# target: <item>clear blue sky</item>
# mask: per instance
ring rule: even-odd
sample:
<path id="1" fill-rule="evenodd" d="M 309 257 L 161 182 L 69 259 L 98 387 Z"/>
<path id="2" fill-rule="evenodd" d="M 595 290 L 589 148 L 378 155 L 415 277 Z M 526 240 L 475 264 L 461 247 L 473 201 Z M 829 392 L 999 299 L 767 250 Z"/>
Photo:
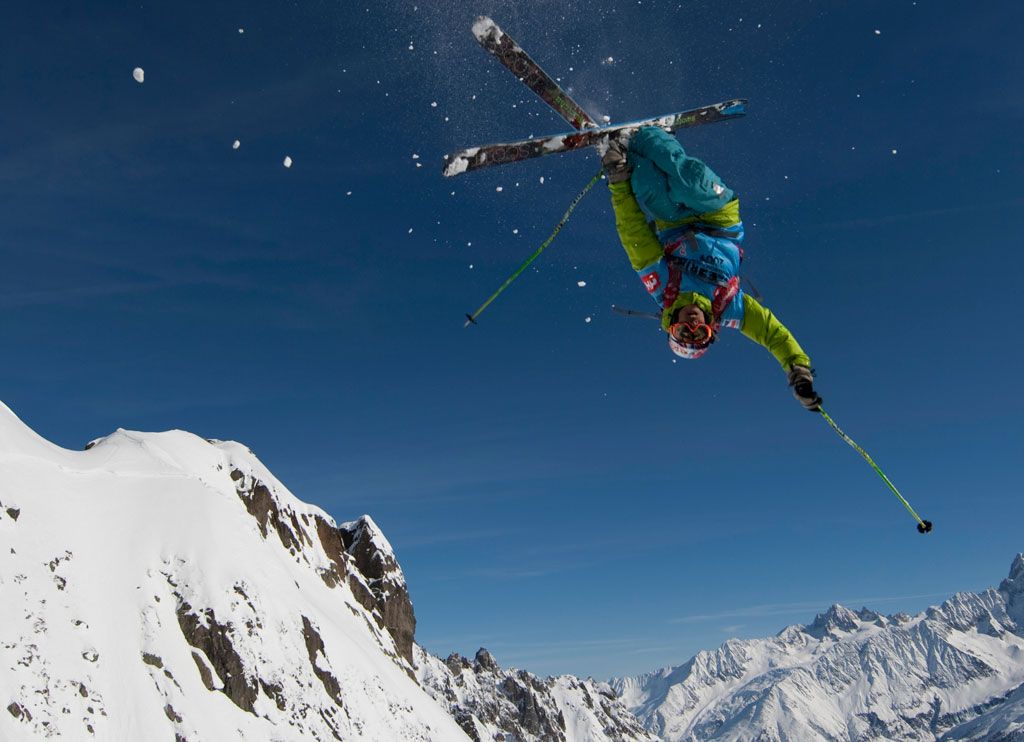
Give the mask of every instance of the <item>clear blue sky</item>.
<path id="1" fill-rule="evenodd" d="M 1021 537 L 1021 291 L 1024 208 L 1022 5 L 1012 2 L 599 2 L 584 14 L 556 2 L 404 3 L 24 3 L 6 13 L 0 69 L 0 397 L 42 435 L 71 448 L 116 429 L 181 429 L 247 443 L 298 496 L 345 520 L 370 512 L 393 542 L 411 585 L 423 645 L 439 655 L 488 646 L 500 662 L 543 673 L 630 674 L 681 661 L 728 638 L 764 636 L 838 602 L 914 612 L 948 593 L 997 584 L 1024 543 Z M 607 193 L 596 188 L 546 255 L 468 331 L 461 322 L 545 236 L 598 163 L 592 154 L 576 153 L 445 180 L 440 175 L 442 154 L 464 146 L 564 130 L 564 124 L 476 45 L 468 29 L 477 13 L 489 13 L 594 113 L 622 121 L 741 96 L 751 99 L 746 119 L 685 133 L 682 142 L 711 165 L 742 198 L 750 276 L 813 357 L 828 410 L 866 448 L 936 529 L 927 538 L 857 454 L 794 402 L 772 357 L 734 332 L 697 363 L 675 365 L 655 327 L 609 313 L 611 303 L 647 309 L 648 300 L 616 241 Z"/>

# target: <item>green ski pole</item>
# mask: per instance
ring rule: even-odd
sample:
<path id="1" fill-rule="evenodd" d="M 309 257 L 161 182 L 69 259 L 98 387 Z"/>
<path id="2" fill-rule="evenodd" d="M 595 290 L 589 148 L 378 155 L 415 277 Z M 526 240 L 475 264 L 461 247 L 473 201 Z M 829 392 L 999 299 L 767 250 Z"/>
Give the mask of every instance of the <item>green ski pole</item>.
<path id="1" fill-rule="evenodd" d="M 925 534 L 932 530 L 932 522 L 920 518 L 920 517 L 892 483 L 866 452 L 843 431 L 838 426 L 823 408 L 819 407 L 818 411 L 841 438 L 857 451 L 861 455 L 888 486 L 917 522 L 917 529 L 919 533 Z"/>
<path id="2" fill-rule="evenodd" d="M 467 319 L 463 327 L 467 327 L 471 324 L 476 324 L 476 318 L 512 283 L 516 280 L 519 276 L 551 243 L 568 221 L 572 213 L 578 204 L 601 177 L 603 172 L 599 170 L 575 197 L 553 231 L 548 237 L 526 261 L 503 283 L 500 288 L 485 301 L 474 313 L 465 315 Z"/>

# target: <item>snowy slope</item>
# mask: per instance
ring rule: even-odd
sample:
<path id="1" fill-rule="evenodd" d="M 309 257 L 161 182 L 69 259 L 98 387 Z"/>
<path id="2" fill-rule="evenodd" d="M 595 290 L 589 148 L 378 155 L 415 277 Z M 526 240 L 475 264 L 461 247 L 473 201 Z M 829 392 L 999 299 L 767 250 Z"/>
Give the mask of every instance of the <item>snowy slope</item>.
<path id="1" fill-rule="evenodd" d="M 586 742 L 617 742 L 656 740 L 618 700 L 609 685 L 568 675 L 542 679 L 523 670 L 502 670 L 486 649 L 479 649 L 473 662 L 455 653 L 444 661 L 420 651 L 416 659 L 420 682 L 439 702 L 447 706 L 471 738 L 478 741 L 511 739 L 523 742 L 545 742 L 558 740 Z"/>
<path id="2" fill-rule="evenodd" d="M 0 403 L 0 739 L 11 741 L 57 737 L 80 740 L 466 740 L 465 734 L 446 711 L 417 684 L 412 665 L 414 618 L 403 578 L 387 541 L 368 517 L 337 527 L 323 511 L 298 501 L 243 445 L 207 440 L 179 431 L 151 434 L 120 430 L 83 451 L 64 450 L 38 437 Z"/>
<path id="3" fill-rule="evenodd" d="M 836 604 L 808 626 L 790 626 L 773 638 L 747 641 L 730 640 L 713 652 L 701 652 L 684 665 L 611 682 L 623 701 L 653 731 L 668 740 L 780 740 L 793 739 L 864 740 L 934 740 L 944 735 L 957 739 L 1024 739 L 1024 735 L 1000 737 L 1024 726 L 1024 700 L 1020 689 L 1024 676 L 1024 556 L 1019 554 L 999 589 L 975 593 L 961 593 L 913 618 L 905 615 L 884 616 L 865 609 L 855 612 Z"/>

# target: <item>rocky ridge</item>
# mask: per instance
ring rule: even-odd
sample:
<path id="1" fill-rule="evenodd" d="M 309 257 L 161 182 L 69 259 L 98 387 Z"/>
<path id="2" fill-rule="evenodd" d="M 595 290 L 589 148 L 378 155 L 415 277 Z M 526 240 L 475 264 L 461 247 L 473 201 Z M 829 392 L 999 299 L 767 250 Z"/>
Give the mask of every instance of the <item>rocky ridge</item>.
<path id="1" fill-rule="evenodd" d="M 542 678 L 523 670 L 503 669 L 486 649 L 480 648 L 472 661 L 454 652 L 444 662 L 420 650 L 416 657 L 417 674 L 422 684 L 437 701 L 445 706 L 471 739 L 476 742 L 510 739 L 526 742 L 620 742 L 656 740 L 622 705 L 609 685 L 589 679 L 583 680 L 570 675 Z"/>

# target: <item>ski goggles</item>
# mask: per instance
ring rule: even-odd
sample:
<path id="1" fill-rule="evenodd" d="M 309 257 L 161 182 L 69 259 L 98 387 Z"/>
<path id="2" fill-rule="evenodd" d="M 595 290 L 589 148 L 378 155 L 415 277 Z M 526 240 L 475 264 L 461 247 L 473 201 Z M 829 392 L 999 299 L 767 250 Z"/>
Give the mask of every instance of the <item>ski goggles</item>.
<path id="1" fill-rule="evenodd" d="M 669 334 L 679 343 L 700 348 L 705 347 L 712 342 L 714 335 L 713 329 L 705 323 L 701 322 L 690 323 L 688 322 L 678 322 L 671 325 L 669 329 Z"/>

